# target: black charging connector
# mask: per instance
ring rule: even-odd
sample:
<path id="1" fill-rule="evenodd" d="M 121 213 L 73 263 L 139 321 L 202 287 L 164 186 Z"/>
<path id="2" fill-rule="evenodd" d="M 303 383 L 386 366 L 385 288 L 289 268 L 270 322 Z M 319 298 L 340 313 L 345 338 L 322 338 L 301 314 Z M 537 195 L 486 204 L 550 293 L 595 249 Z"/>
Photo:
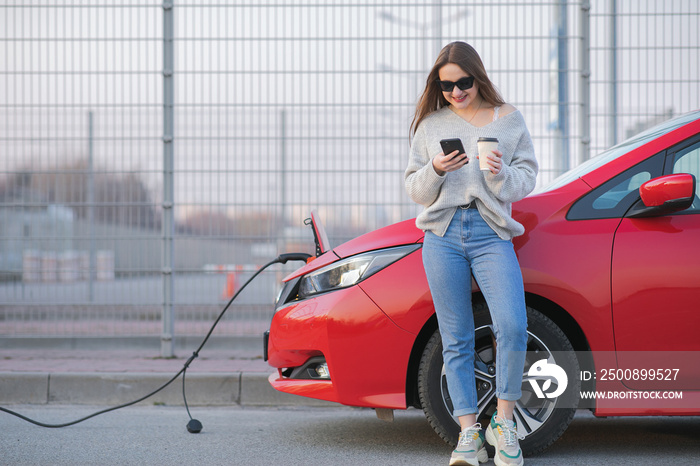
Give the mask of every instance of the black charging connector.
<path id="1" fill-rule="evenodd" d="M 306 262 L 312 255 L 304 253 L 284 253 L 263 266 L 250 277 L 231 298 L 212 325 L 209 331 L 199 346 L 185 363 L 180 371 L 164 384 L 152 392 L 136 400 L 96 412 L 82 418 L 70 422 L 59 424 L 48 424 L 37 421 L 0 406 L 0 410 L 26 421 L 41 427 L 52 428 L 60 428 L 74 425 L 99 415 L 133 405 L 142 401 L 160 392 L 172 383 L 181 375 L 183 376 L 183 385 L 182 389 L 184 402 L 187 413 L 190 419 L 186 427 L 188 432 L 193 433 L 200 433 L 203 427 L 201 422 L 191 416 L 186 398 L 185 389 L 185 378 L 186 372 L 192 362 L 198 357 L 200 352 L 210 337 L 216 327 L 230 306 L 247 285 L 253 281 L 262 271 L 271 266 L 278 263 L 285 264 L 290 261 L 301 261 Z"/>
<path id="2" fill-rule="evenodd" d="M 309 258 L 313 257 L 309 254 L 303 253 L 285 253 L 279 255 L 277 259 L 279 263 L 285 264 L 289 261 L 302 261 L 306 262 Z"/>

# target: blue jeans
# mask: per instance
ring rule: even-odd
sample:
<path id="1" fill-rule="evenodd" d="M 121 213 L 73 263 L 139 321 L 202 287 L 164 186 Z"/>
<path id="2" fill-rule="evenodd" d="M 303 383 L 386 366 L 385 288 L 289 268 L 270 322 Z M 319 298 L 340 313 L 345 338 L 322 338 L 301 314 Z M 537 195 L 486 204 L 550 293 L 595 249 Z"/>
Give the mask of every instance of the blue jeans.
<path id="1" fill-rule="evenodd" d="M 477 398 L 474 368 L 475 352 L 475 327 L 472 309 L 471 280 L 473 275 L 485 298 L 490 311 L 497 344 L 496 361 L 496 395 L 499 399 L 512 401 L 520 399 L 527 338 L 527 320 L 522 276 L 512 242 L 501 239 L 487 224 L 476 209 L 458 208 L 443 238 L 427 230 L 422 252 L 424 266 L 436 312 L 443 345 L 443 355 L 448 386 L 454 407 L 453 416 L 460 416 L 477 413 Z"/>

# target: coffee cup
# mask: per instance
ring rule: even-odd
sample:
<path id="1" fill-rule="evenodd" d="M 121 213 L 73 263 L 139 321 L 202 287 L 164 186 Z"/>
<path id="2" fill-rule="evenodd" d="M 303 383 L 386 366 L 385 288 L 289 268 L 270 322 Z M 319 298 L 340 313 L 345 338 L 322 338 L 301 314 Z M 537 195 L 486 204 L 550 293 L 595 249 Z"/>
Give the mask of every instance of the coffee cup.
<path id="1" fill-rule="evenodd" d="M 481 171 L 490 171 L 490 167 L 488 163 L 488 155 L 493 153 L 491 152 L 498 149 L 498 139 L 496 138 L 480 137 L 477 141 L 478 150 L 479 156 L 479 165 Z"/>

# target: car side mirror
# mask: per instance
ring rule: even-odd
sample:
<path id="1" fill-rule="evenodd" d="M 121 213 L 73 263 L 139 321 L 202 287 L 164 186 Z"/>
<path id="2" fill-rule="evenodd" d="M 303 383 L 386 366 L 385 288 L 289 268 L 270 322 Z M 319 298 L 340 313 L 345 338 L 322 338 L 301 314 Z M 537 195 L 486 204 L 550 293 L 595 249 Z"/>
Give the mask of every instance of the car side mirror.
<path id="1" fill-rule="evenodd" d="M 686 173 L 679 173 L 655 178 L 646 182 L 639 187 L 639 192 L 641 199 L 634 204 L 626 216 L 633 218 L 639 218 L 665 215 L 685 210 L 691 206 L 695 198 L 696 184 L 696 180 L 694 175 Z"/>

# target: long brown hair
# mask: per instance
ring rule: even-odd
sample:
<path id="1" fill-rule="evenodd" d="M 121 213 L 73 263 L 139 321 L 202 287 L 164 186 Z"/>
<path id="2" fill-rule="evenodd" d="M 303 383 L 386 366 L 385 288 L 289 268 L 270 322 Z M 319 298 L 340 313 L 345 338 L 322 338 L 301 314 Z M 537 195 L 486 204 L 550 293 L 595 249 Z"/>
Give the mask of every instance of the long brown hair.
<path id="1" fill-rule="evenodd" d="M 426 86 L 417 104 L 416 111 L 410 127 L 410 138 L 414 135 L 419 125 L 428 115 L 449 104 L 445 98 L 437 82 L 440 69 L 447 64 L 452 63 L 457 65 L 464 71 L 474 78 L 479 88 L 479 93 L 484 101 L 493 106 L 506 104 L 498 91 L 489 79 L 482 61 L 475 49 L 467 43 L 458 41 L 446 45 L 439 54 L 433 67 L 429 73 L 426 82 Z"/>

